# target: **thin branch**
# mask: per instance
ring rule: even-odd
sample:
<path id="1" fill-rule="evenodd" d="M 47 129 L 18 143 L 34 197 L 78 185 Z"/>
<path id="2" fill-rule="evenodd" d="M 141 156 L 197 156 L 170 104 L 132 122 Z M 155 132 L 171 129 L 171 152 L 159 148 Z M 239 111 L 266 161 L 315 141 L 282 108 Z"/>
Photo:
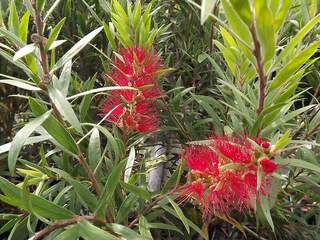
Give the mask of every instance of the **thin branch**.
<path id="1" fill-rule="evenodd" d="M 102 224 L 106 224 L 107 222 L 96 219 L 95 216 L 87 215 L 89 216 L 75 216 L 74 218 L 66 220 L 59 221 L 37 232 L 31 239 L 32 240 L 40 240 L 44 238 L 54 231 L 61 228 L 65 228 L 66 227 L 77 223 L 81 221 L 82 220 L 86 220 L 91 222 L 98 221 L 102 223 Z"/>
<path id="2" fill-rule="evenodd" d="M 263 59 L 262 55 L 261 46 L 260 42 L 259 42 L 255 26 L 253 23 L 250 28 L 250 30 L 253 40 L 254 44 L 254 48 L 253 53 L 256 59 L 256 68 L 259 78 L 259 105 L 257 110 L 257 114 L 260 115 L 264 108 L 264 103 L 266 95 L 266 91 L 267 77 L 266 73 L 264 71 Z"/>
<path id="3" fill-rule="evenodd" d="M 87 162 L 81 151 L 80 147 L 77 143 L 78 151 L 78 160 L 79 162 L 83 167 L 91 182 L 93 187 L 94 188 L 97 195 L 100 196 L 101 192 L 100 187 L 96 178 L 95 174 Z"/>

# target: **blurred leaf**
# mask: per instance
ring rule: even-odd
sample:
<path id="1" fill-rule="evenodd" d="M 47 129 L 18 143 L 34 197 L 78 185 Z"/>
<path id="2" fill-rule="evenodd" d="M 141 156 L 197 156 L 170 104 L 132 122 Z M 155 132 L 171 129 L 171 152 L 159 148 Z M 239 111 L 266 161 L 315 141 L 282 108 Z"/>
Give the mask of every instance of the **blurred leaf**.
<path id="1" fill-rule="evenodd" d="M 179 218 L 182 222 L 188 233 L 189 235 L 190 233 L 190 227 L 188 223 L 187 219 L 183 213 L 183 212 L 179 206 L 169 197 L 167 197 L 167 198 L 173 207 Z"/>
<path id="2" fill-rule="evenodd" d="M 153 240 L 153 238 L 149 228 L 149 224 L 147 220 L 144 216 L 141 216 L 139 220 L 139 231 L 141 235 L 142 239 L 146 240 L 151 239 L 149 240 Z"/>
<path id="3" fill-rule="evenodd" d="M 262 210 L 262 212 L 264 215 L 269 224 L 272 229 L 273 233 L 275 231 L 274 226 L 273 220 L 272 219 L 270 211 L 270 208 L 267 197 L 265 196 L 261 196 L 260 202 L 260 206 Z"/>
<path id="4" fill-rule="evenodd" d="M 25 90 L 34 91 L 41 91 L 41 89 L 32 84 L 28 82 L 23 80 L 19 81 L 10 79 L 1 79 L 0 81 L 0 85 L 1 83 L 6 84 L 8 84 Z"/>
<path id="5" fill-rule="evenodd" d="M 19 38 L 25 43 L 27 43 L 28 31 L 29 21 L 30 13 L 28 10 L 23 16 L 21 19 L 21 22 L 19 27 L 20 29 L 19 34 Z"/>
<path id="6" fill-rule="evenodd" d="M 289 138 L 291 130 L 290 129 L 286 131 L 284 135 L 283 133 L 283 136 L 277 141 L 275 145 L 274 150 L 280 150 L 287 146 L 290 142 L 290 138 Z"/>
<path id="7" fill-rule="evenodd" d="M 237 13 L 231 4 L 226 0 L 222 0 L 222 5 L 229 23 L 229 24 L 234 32 L 238 35 L 237 36 L 250 46 L 252 45 L 252 40 L 250 32 L 248 27 L 243 21 Z"/>
<path id="8" fill-rule="evenodd" d="M 128 158 L 125 169 L 124 176 L 124 182 L 127 183 L 128 183 L 131 173 L 135 158 L 135 149 L 133 146 L 130 150 Z"/>
<path id="9" fill-rule="evenodd" d="M 17 61 L 17 60 L 26 56 L 34 51 L 35 51 L 36 47 L 35 44 L 29 44 L 20 49 L 16 52 L 13 58 L 13 61 Z"/>
<path id="10" fill-rule="evenodd" d="M 9 30 L 17 35 L 19 34 L 19 18 L 18 13 L 16 7 L 15 0 L 11 0 L 10 2 L 9 13 L 8 22 Z"/>
<path id="11" fill-rule="evenodd" d="M 112 223 L 107 225 L 112 231 L 121 236 L 125 238 L 125 239 L 136 240 L 140 240 L 145 238 L 141 238 L 143 237 L 131 229 L 125 226 L 118 224 Z"/>
<path id="12" fill-rule="evenodd" d="M 127 191 L 134 193 L 135 195 L 143 199 L 147 200 L 151 200 L 151 196 L 150 192 L 147 191 L 147 190 L 137 186 L 123 182 L 120 182 L 121 186 Z"/>
<path id="13" fill-rule="evenodd" d="M 252 22 L 252 15 L 249 2 L 248 0 L 232 0 L 230 1 L 234 8 L 245 23 L 246 23 L 249 27 Z"/>
<path id="14" fill-rule="evenodd" d="M 201 7 L 201 24 L 205 24 L 204 23 L 210 15 L 213 9 L 216 2 L 216 0 L 202 0 Z"/>
<path id="15" fill-rule="evenodd" d="M 99 240 L 120 240 L 120 239 L 105 231 L 95 226 L 87 221 L 83 220 L 78 223 L 79 229 L 78 227 L 79 233 L 79 235 L 85 239 L 86 240 L 94 240 L 92 239 Z"/>
<path id="16" fill-rule="evenodd" d="M 288 159 L 280 158 L 279 158 L 275 160 L 278 164 L 291 166 L 292 167 L 296 167 L 304 169 L 306 169 L 317 172 L 319 175 L 320 173 L 320 167 L 312 163 L 299 159 L 292 159 L 286 158 Z"/>

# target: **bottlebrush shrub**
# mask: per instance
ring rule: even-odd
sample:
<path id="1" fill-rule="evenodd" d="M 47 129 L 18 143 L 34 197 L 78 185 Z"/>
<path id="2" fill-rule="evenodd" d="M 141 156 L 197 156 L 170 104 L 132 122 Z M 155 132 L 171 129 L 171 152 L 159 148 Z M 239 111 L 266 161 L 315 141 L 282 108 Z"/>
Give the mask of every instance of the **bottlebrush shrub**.
<path id="1" fill-rule="evenodd" d="M 146 49 L 139 47 L 132 47 L 125 49 L 120 49 L 119 54 L 113 64 L 113 71 L 109 74 L 107 76 L 110 81 L 117 86 L 132 87 L 136 88 L 138 90 L 113 90 L 110 96 L 105 99 L 101 109 L 102 116 L 107 116 L 106 120 L 115 124 L 122 129 L 127 132 L 135 131 L 143 133 L 148 133 L 158 130 L 160 123 L 158 111 L 154 103 L 155 100 L 163 95 L 158 84 L 156 79 L 157 75 L 162 68 L 162 63 L 159 55 L 155 54 L 151 49 Z"/>
<path id="2" fill-rule="evenodd" d="M 259 138 L 255 138 L 256 144 L 252 144 L 245 135 L 233 135 L 231 136 L 215 136 L 210 139 L 211 145 L 191 145 L 183 152 L 182 156 L 190 170 L 188 178 L 190 182 L 182 188 L 181 193 L 186 198 L 194 199 L 194 203 L 201 206 L 205 218 L 217 214 L 221 215 L 230 214 L 232 210 L 244 211 L 246 209 L 256 209 L 256 201 L 260 200 L 261 195 L 269 197 L 271 191 L 272 179 L 272 175 L 277 169 L 277 164 L 269 158 L 270 148 L 270 143 Z"/>

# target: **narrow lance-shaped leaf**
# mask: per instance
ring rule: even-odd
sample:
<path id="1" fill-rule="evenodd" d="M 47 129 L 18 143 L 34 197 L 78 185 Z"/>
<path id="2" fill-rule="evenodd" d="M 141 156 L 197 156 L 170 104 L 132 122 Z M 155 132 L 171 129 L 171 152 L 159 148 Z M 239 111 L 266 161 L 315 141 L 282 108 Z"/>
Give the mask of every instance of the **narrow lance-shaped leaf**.
<path id="1" fill-rule="evenodd" d="M 120 179 L 123 168 L 125 164 L 125 161 L 121 161 L 112 171 L 107 180 L 100 198 L 97 209 L 96 208 L 95 214 L 99 217 L 103 217 L 105 213 L 105 209 L 110 202 L 113 197 L 114 192 L 116 188 L 120 182 Z"/>
<path id="2" fill-rule="evenodd" d="M 26 56 L 34 51 L 35 51 L 36 47 L 35 44 L 30 44 L 28 45 L 27 45 L 20 49 L 16 52 L 13 58 L 13 61 L 16 61 L 21 58 Z"/>
<path id="3" fill-rule="evenodd" d="M 41 116 L 35 119 L 34 119 L 25 125 L 15 136 L 12 142 L 9 153 L 8 158 L 8 164 L 11 174 L 14 174 L 15 170 L 16 162 L 21 149 L 23 146 L 28 137 L 49 117 L 51 113 L 51 111 L 47 112 Z"/>
<path id="4" fill-rule="evenodd" d="M 50 98 L 57 108 L 58 110 L 61 114 L 77 131 L 82 134 L 83 132 L 79 121 L 75 113 L 72 108 L 71 104 L 70 104 L 59 90 L 51 86 L 49 86 L 48 89 Z"/>
<path id="5" fill-rule="evenodd" d="M 210 15 L 212 10 L 213 10 L 214 6 L 216 2 L 216 0 L 202 0 L 201 7 L 201 24 L 205 24 L 204 23 Z"/>
<path id="6" fill-rule="evenodd" d="M 47 42 L 45 46 L 45 51 L 48 51 L 52 44 L 57 38 L 65 22 L 66 18 L 63 18 L 51 31 Z"/>
<path id="7" fill-rule="evenodd" d="M 94 37 L 100 33 L 103 28 L 104 27 L 99 27 L 84 37 L 79 41 L 63 56 L 59 60 L 54 66 L 50 73 L 52 73 L 63 66 L 64 64 L 70 60 L 84 48 Z"/>

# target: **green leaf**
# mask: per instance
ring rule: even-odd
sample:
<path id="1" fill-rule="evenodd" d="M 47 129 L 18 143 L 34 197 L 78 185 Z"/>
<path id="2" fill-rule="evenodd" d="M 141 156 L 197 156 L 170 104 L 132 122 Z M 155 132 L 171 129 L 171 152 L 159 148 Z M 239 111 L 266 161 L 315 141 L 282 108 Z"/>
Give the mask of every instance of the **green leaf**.
<path id="1" fill-rule="evenodd" d="M 201 24 L 203 25 L 204 23 L 210 15 L 213 9 L 216 2 L 216 0 L 202 0 L 201 7 Z"/>
<path id="2" fill-rule="evenodd" d="M 43 9 L 46 1 L 44 0 L 36 0 L 36 8 L 40 13 Z"/>
<path id="3" fill-rule="evenodd" d="M 30 13 L 28 10 L 23 16 L 21 19 L 20 27 L 18 28 L 20 28 L 19 37 L 24 43 L 27 43 L 28 31 L 29 21 Z"/>
<path id="4" fill-rule="evenodd" d="M 301 43 L 303 39 L 313 28 L 320 20 L 320 15 L 318 15 L 312 19 L 297 33 L 295 37 L 291 39 L 291 40 L 284 50 L 281 51 L 278 58 L 277 57 L 277 62 L 284 60 L 288 55 L 292 53 L 292 52 L 296 47 L 297 45 Z"/>
<path id="5" fill-rule="evenodd" d="M 149 192 L 145 189 L 134 185 L 123 182 L 120 182 L 121 186 L 127 191 L 128 191 L 145 200 L 151 200 L 151 196 L 150 192 Z"/>
<path id="6" fill-rule="evenodd" d="M 237 13 L 231 4 L 226 0 L 222 0 L 222 5 L 229 23 L 232 29 L 238 36 L 241 39 L 250 46 L 252 45 L 252 40 L 250 32 L 248 27 L 246 24 Z"/>
<path id="7" fill-rule="evenodd" d="M 79 228 L 76 224 L 76 226 L 72 226 L 62 232 L 52 239 L 55 240 L 78 240 L 80 236 L 79 235 Z"/>
<path id="8" fill-rule="evenodd" d="M 118 224 L 114 223 L 106 225 L 112 230 L 112 231 L 128 240 L 140 240 L 144 239 L 143 237 L 131 229 L 125 226 Z"/>
<path id="9" fill-rule="evenodd" d="M 178 228 L 176 226 L 162 223 L 156 223 L 152 222 L 154 223 L 148 223 L 148 227 L 152 229 L 162 229 L 175 231 L 181 234 L 182 235 L 184 235 L 182 231 Z"/>
<path id="10" fill-rule="evenodd" d="M 103 28 L 104 27 L 100 27 L 96 29 L 88 34 L 79 41 L 68 51 L 64 54 L 54 66 L 51 70 L 50 72 L 52 73 L 63 66 L 64 66 L 64 64 L 70 60 L 76 55 L 94 38 L 100 33 Z"/>
<path id="11" fill-rule="evenodd" d="M 267 197 L 265 196 L 261 196 L 260 202 L 260 206 L 265 217 L 273 231 L 273 232 L 275 231 L 274 226 L 274 224 L 271 216 L 270 209 L 270 208 Z"/>
<path id="12" fill-rule="evenodd" d="M 99 131 L 98 129 L 94 128 L 90 137 L 88 149 L 88 158 L 89 164 L 93 170 L 94 169 L 95 169 L 101 157 L 101 151 L 100 144 L 101 146 Z"/>
<path id="13" fill-rule="evenodd" d="M 86 240 L 120 240 L 120 239 L 105 231 L 100 228 L 97 227 L 87 221 L 83 220 L 78 223 L 79 228 L 79 235 Z"/>
<path id="14" fill-rule="evenodd" d="M 280 150 L 287 146 L 290 142 L 290 136 L 289 138 L 291 130 L 290 129 L 286 131 L 284 135 L 283 133 L 283 136 L 277 141 L 275 145 L 274 150 Z"/>
<path id="15" fill-rule="evenodd" d="M 114 39 L 113 33 L 111 31 L 109 27 L 105 22 L 104 25 L 104 31 L 106 35 L 110 45 L 113 50 L 115 51 L 117 50 L 116 43 Z"/>
<path id="16" fill-rule="evenodd" d="M 0 81 L 0 85 L 1 83 L 6 84 L 8 84 L 25 90 L 34 91 L 40 91 L 42 90 L 34 85 L 32 85 L 27 81 L 22 80 L 20 81 L 9 79 L 3 79 L 1 80 Z"/>
<path id="17" fill-rule="evenodd" d="M 252 22 L 252 15 L 249 2 L 248 0 L 231 0 L 231 4 L 232 4 L 234 8 L 245 23 L 246 23 L 249 27 Z"/>
<path id="18" fill-rule="evenodd" d="M 15 136 L 12 141 L 8 157 L 8 166 L 11 174 L 13 175 L 15 171 L 16 162 L 21 149 L 23 146 L 28 137 L 49 117 L 51 113 L 51 111 L 46 112 L 46 113 L 39 117 L 34 119 L 25 125 Z"/>
<path id="19" fill-rule="evenodd" d="M 36 47 L 35 44 L 29 44 L 20 49 L 16 52 L 13 58 L 13 61 L 17 61 L 17 60 L 26 56 L 29 54 L 30 54 L 35 51 Z"/>
<path id="20" fill-rule="evenodd" d="M 83 134 L 83 133 L 80 122 L 79 121 L 75 113 L 72 108 L 71 104 L 70 104 L 59 90 L 51 86 L 48 86 L 49 95 L 52 101 L 55 105 L 58 110 L 61 114 L 79 133 Z"/>
<path id="21" fill-rule="evenodd" d="M 275 13 L 274 20 L 274 24 L 275 30 L 277 33 L 282 26 L 287 14 L 289 13 L 289 10 L 291 6 L 292 2 L 292 0 L 283 0 L 282 3 L 281 7 L 278 12 Z"/>
<path id="22" fill-rule="evenodd" d="M 320 173 L 320 167 L 312 163 L 299 159 L 287 159 L 279 158 L 275 160 L 278 164 L 292 166 L 292 167 L 296 167 L 306 169 L 317 172 L 319 175 Z"/>
<path id="23" fill-rule="evenodd" d="M 15 0 L 11 0 L 10 3 L 9 9 L 9 13 L 8 22 L 9 30 L 17 35 L 19 34 L 19 18 L 15 3 Z"/>
<path id="24" fill-rule="evenodd" d="M 128 158 L 125 169 L 124 178 L 124 182 L 127 183 L 128 183 L 131 173 L 135 158 L 135 149 L 133 146 L 130 150 Z"/>
<path id="25" fill-rule="evenodd" d="M 203 237 L 205 240 L 209 240 L 208 236 L 201 230 L 198 226 L 188 219 L 187 218 L 188 225 Z M 160 205 L 165 211 L 178 218 L 179 218 L 179 217 L 175 211 L 175 210 L 161 203 L 160 204 Z"/>
<path id="26" fill-rule="evenodd" d="M 267 4 L 267 1 L 262 0 L 264 1 L 254 1 L 255 13 L 256 21 L 256 25 L 258 37 L 261 44 L 263 56 L 264 58 L 264 62 L 268 62 L 271 58 L 272 59 L 275 53 L 276 45 L 275 34 L 273 20 L 273 15 Z"/>
<path id="27" fill-rule="evenodd" d="M 70 60 L 65 64 L 63 68 L 60 76 L 59 79 L 55 78 L 54 77 L 53 86 L 60 91 L 63 95 L 65 97 L 67 96 L 70 82 L 71 81 L 71 77 L 72 61 Z"/>
<path id="28" fill-rule="evenodd" d="M 179 218 L 185 227 L 188 233 L 189 235 L 190 233 L 190 227 L 188 223 L 187 219 L 183 213 L 183 212 L 179 206 L 169 197 L 167 197 L 167 198 L 172 206 L 173 206 L 174 209 Z"/>
<path id="29" fill-rule="evenodd" d="M 105 209 L 108 205 L 112 199 L 116 188 L 120 182 L 120 180 L 121 174 L 125 164 L 125 161 L 121 161 L 112 171 L 108 178 L 103 190 L 103 191 L 98 202 L 98 206 L 94 214 L 98 216 L 98 217 L 102 217 L 105 213 Z"/>
<path id="30" fill-rule="evenodd" d="M 91 192 L 90 191 L 87 186 L 86 186 L 79 181 L 75 180 L 74 178 L 64 171 L 56 168 L 50 168 L 50 170 L 56 173 L 63 178 L 72 185 L 75 191 L 79 197 L 83 202 L 87 204 L 88 208 L 92 211 L 94 211 L 96 208 L 97 204 L 97 200 L 94 194 Z"/>
<path id="31" fill-rule="evenodd" d="M 73 217 L 74 213 L 45 199 L 41 197 L 36 195 L 30 194 L 30 203 L 31 201 L 33 211 L 38 215 L 45 218 L 54 219 L 58 220 L 59 219 L 68 219 Z M 2 196 L 0 200 L 4 201 L 9 204 L 23 209 L 27 210 L 25 203 L 21 199 L 21 192 L 22 190 L 10 182 L 6 179 L 0 176 L 0 190 L 7 196 Z"/>
<path id="32" fill-rule="evenodd" d="M 57 38 L 66 20 L 66 18 L 63 18 L 60 22 L 55 25 L 55 26 L 51 31 L 47 42 L 45 46 L 45 51 L 48 51 L 52 44 Z"/>
<path id="33" fill-rule="evenodd" d="M 57 119 L 52 116 L 50 116 L 43 124 L 43 126 L 50 135 L 65 149 L 70 152 L 74 154 L 78 154 L 78 149 L 76 144 L 75 141 L 72 136 Z M 33 98 L 29 97 L 29 105 L 32 111 L 35 116 L 39 116 L 43 114 L 47 111 L 47 107 L 39 102 L 39 101 Z"/>
<path id="34" fill-rule="evenodd" d="M 50 8 L 46 13 L 45 17 L 44 18 L 44 22 L 46 22 L 49 17 L 52 13 L 56 7 L 57 7 L 61 0 L 55 0 L 51 7 Z"/>
<path id="35" fill-rule="evenodd" d="M 141 216 L 139 220 L 139 230 L 143 240 L 147 240 L 149 239 L 153 240 L 153 238 L 149 228 L 149 224 L 147 220 L 144 216 Z"/>
<path id="36" fill-rule="evenodd" d="M 293 74 L 299 70 L 301 66 L 307 62 L 310 58 L 317 50 L 320 44 L 320 41 L 317 41 L 302 51 L 296 56 L 285 66 L 279 71 L 274 79 L 273 79 L 269 88 L 269 92 L 279 87 L 289 79 Z"/>

